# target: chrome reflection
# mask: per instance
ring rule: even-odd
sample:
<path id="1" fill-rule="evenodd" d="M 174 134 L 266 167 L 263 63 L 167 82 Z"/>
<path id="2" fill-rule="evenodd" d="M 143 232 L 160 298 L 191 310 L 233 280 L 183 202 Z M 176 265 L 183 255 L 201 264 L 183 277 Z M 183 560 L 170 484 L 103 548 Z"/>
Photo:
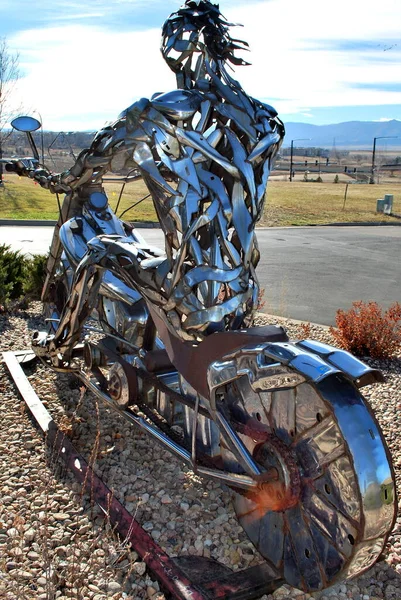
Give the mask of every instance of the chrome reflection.
<path id="1" fill-rule="evenodd" d="M 304 380 L 296 386 L 265 393 L 256 391 L 259 378 L 265 378 L 266 364 L 247 350 L 241 352 L 241 360 L 233 355 L 228 362 L 212 366 L 210 374 L 218 367 L 216 380 L 232 386 L 233 410 L 244 429 L 241 438 L 251 453 L 263 446 L 267 457 L 271 451 L 282 458 L 281 472 L 286 474 L 285 486 L 293 486 L 300 476 L 300 490 L 296 506 L 290 505 L 279 512 L 263 509 L 263 498 L 235 496 L 234 505 L 240 522 L 262 555 L 276 566 L 282 564 L 286 581 L 309 592 L 321 590 L 345 573 L 351 576 L 370 566 L 377 559 L 394 521 L 397 507 L 394 478 L 382 436 L 369 408 L 350 378 L 350 369 L 342 375 L 330 366 L 323 378 L 312 370 L 325 359 L 319 355 L 317 363 L 309 359 L 317 349 L 310 345 L 305 349 L 297 343 L 269 343 L 257 351 L 295 372 L 295 365 L 308 363 L 311 368 L 309 381 Z M 233 465 L 233 455 L 223 448 L 222 454 L 228 468 Z M 228 366 L 227 379 L 237 370 L 236 378 L 230 384 L 224 377 L 224 365 Z"/>
<path id="2" fill-rule="evenodd" d="M 231 75 L 229 65 L 246 64 L 234 53 L 248 45 L 231 37 L 229 27 L 216 6 L 206 0 L 189 0 L 164 23 L 161 53 L 177 78 L 177 89 L 133 102 L 115 122 L 101 130 L 68 171 L 54 176 L 42 167 L 29 175 L 52 193 L 67 192 L 47 267 L 47 282 L 54 280 L 64 247 L 67 266 L 75 269 L 73 280 L 67 272 L 64 282 L 68 292 L 57 330 L 47 350 L 37 337 L 36 352 L 46 352 L 56 369 L 70 369 L 75 344 L 79 341 L 89 315 L 96 313 L 107 337 L 125 343 L 134 354 L 126 361 L 137 366 L 140 392 L 147 408 L 157 409 L 171 433 L 126 409 L 118 412 L 199 473 L 245 491 L 250 497 L 236 496 L 235 503 L 240 522 L 262 555 L 280 568 L 288 582 L 309 592 L 328 586 L 346 567 L 351 575 L 376 560 L 393 522 L 396 505 L 394 479 L 379 428 L 357 388 L 382 376 L 343 351 L 308 340 L 294 343 L 263 338 L 210 362 L 207 371 L 207 386 L 195 380 L 205 397 L 188 387 L 177 372 L 159 373 L 157 382 L 143 374 L 147 349 L 169 345 L 172 362 L 174 355 L 170 334 L 194 346 L 215 332 L 247 329 L 252 322 L 258 302 L 259 286 L 255 270 L 260 258 L 254 229 L 263 212 L 268 177 L 284 135 L 283 125 L 272 107 L 248 95 Z M 146 184 L 166 240 L 164 251 L 146 245 L 128 224 L 118 219 L 109 206 L 101 183 L 105 174 L 117 166 Z M 221 458 L 227 471 L 195 464 L 196 442 L 210 447 L 209 456 Z M 117 404 L 82 372 L 84 383 L 114 409 Z M 180 422 L 192 452 L 176 441 L 171 428 Z M 150 310 L 162 340 L 150 326 L 149 344 L 143 344 Z M 129 396 L 123 394 L 119 410 L 126 407 Z M 190 396 L 176 402 L 179 390 Z M 48 300 L 50 285 L 46 286 L 44 300 Z M 195 419 L 201 406 L 203 418 Z M 121 370 L 114 368 L 115 379 Z"/>
<path id="3" fill-rule="evenodd" d="M 361 509 L 365 520 L 364 537 L 371 538 L 382 536 L 394 514 L 394 504 L 392 500 L 395 495 L 394 479 L 378 427 L 373 417 L 367 409 L 364 401 L 355 388 L 343 378 L 337 377 L 333 380 L 329 378 L 319 384 L 319 389 L 325 399 L 331 403 L 336 420 L 343 436 L 346 440 L 353 463 L 361 496 Z"/>

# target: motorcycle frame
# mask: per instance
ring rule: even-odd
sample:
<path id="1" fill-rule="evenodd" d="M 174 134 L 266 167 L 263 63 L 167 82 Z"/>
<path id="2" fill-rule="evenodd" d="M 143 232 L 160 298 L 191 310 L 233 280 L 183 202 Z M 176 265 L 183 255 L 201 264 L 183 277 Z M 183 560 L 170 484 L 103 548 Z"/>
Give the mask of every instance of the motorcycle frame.
<path id="1" fill-rule="evenodd" d="M 197 422 L 200 409 L 199 394 L 190 407 L 194 410 L 193 421 L 194 425 L 192 433 L 191 452 L 180 446 L 162 432 L 142 418 L 136 416 L 130 411 L 119 410 L 109 396 L 81 370 L 71 369 L 92 392 L 108 406 L 123 416 L 126 420 L 146 433 L 180 459 L 197 474 L 235 488 L 256 492 L 262 487 L 255 477 L 261 476 L 261 470 L 222 413 L 216 410 L 210 411 L 203 410 L 202 414 L 216 423 L 223 439 L 243 467 L 246 474 L 241 475 L 199 465 L 196 449 Z M 99 211 L 90 205 L 88 198 L 94 190 L 93 185 L 84 190 L 80 189 L 80 194 L 66 195 L 62 204 L 60 217 L 55 228 L 47 268 L 47 274 L 42 295 L 43 302 L 49 301 L 49 287 L 54 277 L 57 261 L 61 259 L 62 252 L 67 250 L 71 259 L 72 250 L 63 245 L 60 236 L 60 230 L 66 221 L 74 216 L 95 223 L 101 222 L 105 236 L 121 235 L 121 229 L 124 225 L 114 214 L 108 203 L 105 207 L 102 216 L 109 215 L 106 220 L 99 215 Z M 77 266 L 70 297 L 79 290 L 85 289 L 86 279 L 91 273 L 93 268 L 103 272 L 108 268 L 100 265 L 105 258 L 104 254 L 98 254 L 95 245 L 88 252 Z M 86 318 L 98 302 L 100 283 L 100 278 L 86 301 Z M 91 329 L 84 326 L 85 318 L 74 328 L 73 345 L 77 343 L 83 329 Z M 71 323 L 71 315 L 65 315 L 60 317 L 60 322 Z M 187 405 L 191 403 L 191 399 L 181 396 L 180 401 Z M 111 335 L 111 337 L 126 345 L 128 341 Z M 138 242 L 143 240 L 132 229 L 132 234 Z M 69 353 L 73 355 L 73 347 L 69 347 Z M 53 352 L 60 353 L 59 346 Z M 52 367 L 63 371 L 63 367 Z M 83 276 L 84 284 L 80 281 Z M 124 276 L 124 271 L 119 274 Z M 96 191 L 102 188 L 96 187 Z M 117 222 L 122 225 L 116 226 Z"/>

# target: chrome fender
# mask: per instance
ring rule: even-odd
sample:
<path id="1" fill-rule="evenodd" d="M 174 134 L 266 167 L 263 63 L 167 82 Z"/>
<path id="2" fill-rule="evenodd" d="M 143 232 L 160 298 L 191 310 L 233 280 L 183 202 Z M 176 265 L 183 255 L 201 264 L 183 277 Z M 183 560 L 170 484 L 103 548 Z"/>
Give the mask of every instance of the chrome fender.
<path id="1" fill-rule="evenodd" d="M 215 393 L 219 387 L 246 374 L 254 391 L 270 391 L 295 387 L 304 381 L 310 381 L 316 384 L 332 375 L 341 374 L 358 388 L 374 383 L 383 382 L 384 378 L 381 372 L 368 366 L 348 352 L 313 340 L 303 340 L 292 342 L 275 342 L 261 343 L 252 346 L 248 345 L 230 355 L 225 356 L 222 360 L 213 362 L 209 367 L 207 376 L 209 385 L 212 408 L 215 409 Z"/>
<path id="2" fill-rule="evenodd" d="M 234 503 L 240 522 L 263 557 L 282 568 L 287 582 L 308 592 L 316 591 L 331 584 L 339 577 L 353 577 L 370 567 L 378 558 L 394 525 L 397 503 L 394 473 L 385 440 L 371 408 L 357 387 L 384 380 L 381 373 L 368 367 L 347 352 L 310 340 L 303 341 L 266 343 L 245 347 L 210 365 L 208 372 L 212 407 L 217 413 L 228 405 L 225 398 L 230 398 L 238 419 L 238 411 L 243 411 L 239 423 L 249 424 L 249 430 L 239 429 L 238 435 L 253 457 L 260 444 L 252 434 L 252 427 L 257 431 L 256 425 L 268 434 L 264 443 L 267 457 L 272 456 L 278 441 L 291 458 L 286 465 L 286 454 L 282 451 L 283 473 L 291 474 L 295 469 L 301 485 L 297 493 L 297 504 L 281 510 L 260 511 L 256 502 L 237 494 Z M 225 451 L 227 464 L 234 458 Z"/>

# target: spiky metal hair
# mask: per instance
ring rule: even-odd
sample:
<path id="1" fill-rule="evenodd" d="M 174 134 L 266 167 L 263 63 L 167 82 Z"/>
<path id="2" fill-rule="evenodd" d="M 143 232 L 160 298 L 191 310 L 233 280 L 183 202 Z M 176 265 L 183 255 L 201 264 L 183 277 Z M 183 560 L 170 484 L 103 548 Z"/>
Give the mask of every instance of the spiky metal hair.
<path id="1" fill-rule="evenodd" d="M 217 62 L 229 62 L 236 65 L 250 64 L 233 54 L 235 50 L 247 50 L 248 46 L 246 42 L 232 38 L 229 34 L 229 27 L 233 25 L 225 20 L 219 10 L 219 5 L 213 4 L 207 0 L 187 0 L 183 6 L 176 12 L 171 14 L 164 24 L 162 32 L 162 42 L 161 51 L 166 61 L 172 70 L 177 73 L 183 70 L 187 59 L 191 57 L 193 53 L 200 53 L 208 55 L 208 59 Z"/>

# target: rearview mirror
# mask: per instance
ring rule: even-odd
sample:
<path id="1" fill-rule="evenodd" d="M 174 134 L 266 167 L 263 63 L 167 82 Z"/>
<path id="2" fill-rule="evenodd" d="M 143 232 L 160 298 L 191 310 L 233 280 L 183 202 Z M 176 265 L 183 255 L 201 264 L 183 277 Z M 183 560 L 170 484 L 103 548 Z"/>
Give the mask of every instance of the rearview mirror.
<path id="1" fill-rule="evenodd" d="M 32 117 L 28 116 L 20 116 L 11 121 L 11 126 L 18 131 L 26 133 L 29 143 L 33 152 L 34 158 L 39 162 L 39 154 L 34 140 L 31 132 L 38 130 L 41 126 L 41 122 L 36 119 Z"/>
<path id="2" fill-rule="evenodd" d="M 28 116 L 20 116 L 11 121 L 11 126 L 18 131 L 23 132 L 32 132 L 37 130 L 41 127 L 41 123 L 36 119 L 32 117 Z"/>

